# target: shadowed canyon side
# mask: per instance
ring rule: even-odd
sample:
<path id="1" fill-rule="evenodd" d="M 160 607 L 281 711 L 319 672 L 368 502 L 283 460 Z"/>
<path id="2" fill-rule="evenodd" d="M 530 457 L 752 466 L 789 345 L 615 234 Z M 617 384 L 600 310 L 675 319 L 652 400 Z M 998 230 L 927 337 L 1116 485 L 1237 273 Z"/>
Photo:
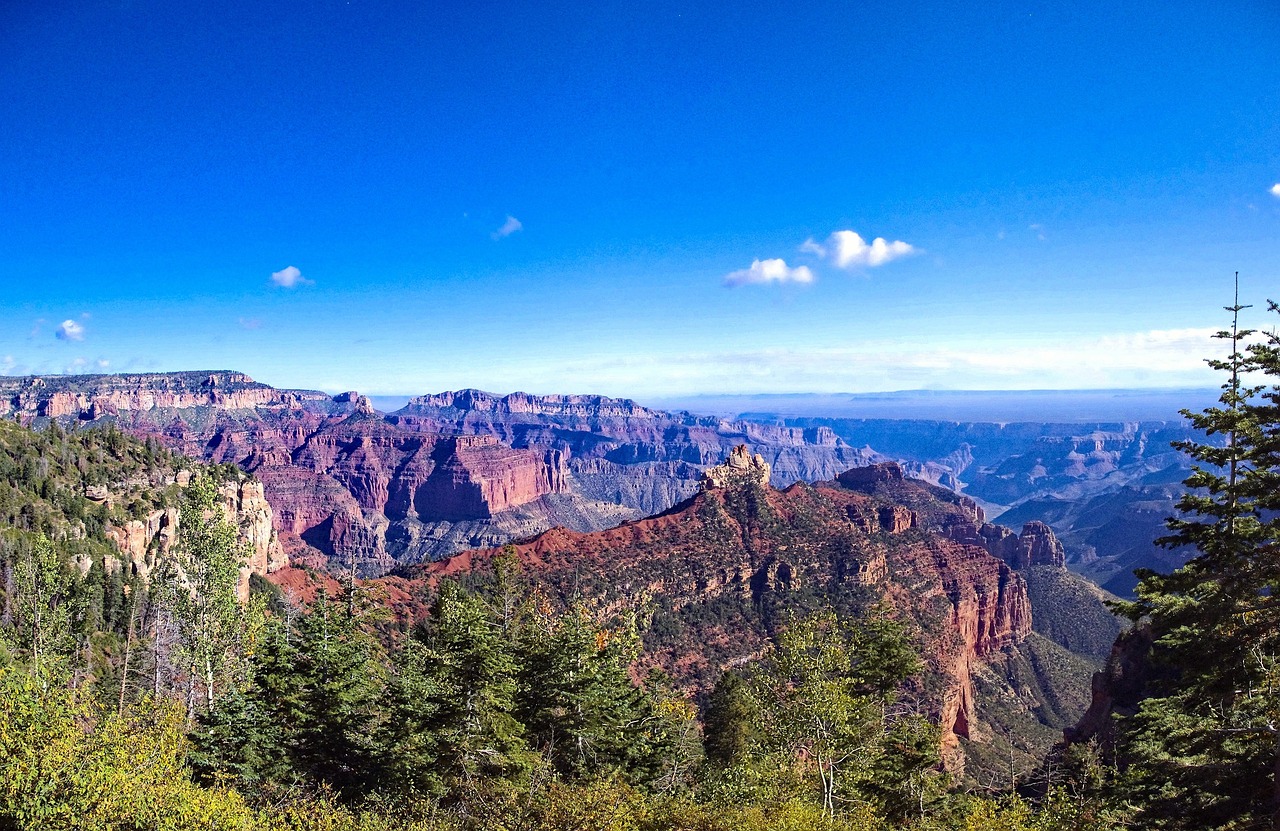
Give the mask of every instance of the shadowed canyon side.
<path id="1" fill-rule="evenodd" d="M 828 603 L 847 613 L 866 614 L 882 603 L 889 614 L 914 622 L 929 671 L 917 693 L 940 722 L 951 765 L 963 766 L 962 745 L 989 743 L 996 731 L 989 713 L 995 706 L 1021 708 L 1044 718 L 1037 738 L 1043 748 L 1058 737 L 1065 720 L 1080 717 L 1088 696 L 1075 695 L 1062 718 L 1041 711 L 1035 693 L 1053 687 L 1057 679 L 1039 678 L 1034 692 L 1005 674 L 1009 664 L 1028 661 L 1023 653 L 1036 634 L 1027 582 L 1015 567 L 1033 550 L 1041 561 L 1061 550 L 1051 530 L 1043 526 L 1027 528 L 1021 536 L 983 523 L 981 510 L 970 500 L 930 484 L 907 478 L 895 463 L 851 470 L 832 481 L 777 490 L 768 486 L 769 464 L 743 447 L 733 451 L 725 464 L 706 470 L 699 493 L 662 514 L 594 534 L 555 529 L 513 546 L 527 579 L 553 600 L 583 599 L 605 614 L 638 612 L 645 617 L 645 652 L 684 686 L 705 694 L 724 669 L 755 656 L 789 616 Z M 483 568 L 501 549 L 474 550 L 424 567 L 423 575 L 432 582 Z M 975 688 L 976 676 L 999 678 L 1001 702 Z M 1010 534 L 1016 545 L 992 546 L 1014 552 L 1009 563 L 987 549 L 984 539 L 1008 540 Z M 954 530 L 961 527 L 986 530 L 963 538 Z"/>

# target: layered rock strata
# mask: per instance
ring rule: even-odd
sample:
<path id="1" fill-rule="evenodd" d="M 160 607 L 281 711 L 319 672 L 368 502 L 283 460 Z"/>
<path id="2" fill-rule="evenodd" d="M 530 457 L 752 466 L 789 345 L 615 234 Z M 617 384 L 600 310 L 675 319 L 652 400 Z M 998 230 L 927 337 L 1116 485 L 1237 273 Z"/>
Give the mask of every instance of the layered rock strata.
<path id="1" fill-rule="evenodd" d="M 884 603 L 889 614 L 916 623 L 931 671 L 945 682 L 932 702 L 952 764 L 960 765 L 959 739 L 977 737 L 980 720 L 972 676 L 978 663 L 1002 659 L 1031 633 L 1032 619 L 1026 584 L 1017 571 L 982 547 L 921 528 L 921 520 L 939 525 L 942 517 L 972 518 L 965 505 L 937 500 L 938 488 L 904 478 L 891 466 L 855 472 L 818 487 L 798 484 L 779 492 L 760 481 L 767 465 L 739 449 L 724 466 L 710 469 L 700 493 L 666 513 L 594 534 L 554 529 L 513 547 L 527 577 L 550 598 L 582 598 L 606 614 L 656 607 L 664 621 L 650 626 L 649 654 L 680 682 L 704 692 L 723 669 L 759 653 L 769 628 L 752 621 L 762 608 L 782 608 L 801 592 L 830 599 L 859 597 L 862 604 Z M 433 581 L 483 567 L 499 549 L 466 552 L 430 567 L 425 576 Z M 876 490 L 891 481 L 903 504 Z M 675 641 L 653 632 L 683 632 Z M 843 486 L 846 480 L 861 484 L 862 489 Z"/>
<path id="2" fill-rule="evenodd" d="M 214 371 L 106 376 L 64 376 L 0 379 L 0 413 L 28 421 L 50 418 L 79 423 L 114 422 L 136 434 L 154 436 L 181 453 L 211 461 L 234 463 L 263 481 L 284 550 L 301 561 L 378 575 L 398 565 L 447 556 L 460 549 L 535 534 L 559 523 L 585 532 L 666 509 L 696 492 L 704 470 L 717 464 L 735 446 L 744 445 L 763 459 L 773 485 L 832 477 L 849 466 L 877 458 L 869 451 L 850 448 L 826 428 L 807 429 L 668 413 L 601 396 L 496 396 L 473 390 L 420 397 L 390 417 L 376 413 L 368 399 L 352 391 L 334 396 L 307 390 L 276 390 L 241 373 Z"/>
<path id="3" fill-rule="evenodd" d="M 237 591 L 242 601 L 248 600 L 250 574 L 265 576 L 289 564 L 275 530 L 273 512 L 265 497 L 262 483 L 251 479 L 224 483 L 219 487 L 220 506 L 224 519 L 238 529 L 239 537 L 245 548 L 246 556 L 240 567 Z M 180 513 L 175 507 L 153 510 L 145 518 L 128 520 L 120 525 L 108 524 L 103 531 L 121 553 L 116 569 L 122 567 L 146 581 L 160 562 L 168 556 L 179 539 L 180 527 Z M 109 492 L 98 491 L 88 496 L 96 501 L 110 501 Z M 173 481 L 184 486 L 190 474 L 181 471 Z"/>

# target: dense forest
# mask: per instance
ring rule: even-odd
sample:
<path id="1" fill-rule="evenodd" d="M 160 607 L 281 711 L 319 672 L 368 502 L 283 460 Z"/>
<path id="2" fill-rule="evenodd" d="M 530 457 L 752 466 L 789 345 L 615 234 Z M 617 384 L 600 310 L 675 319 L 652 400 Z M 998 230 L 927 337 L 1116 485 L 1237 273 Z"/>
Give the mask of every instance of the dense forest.
<path id="1" fill-rule="evenodd" d="M 996 791 L 967 789 L 940 765 L 938 730 L 907 693 L 923 669 L 905 625 L 873 608 L 856 615 L 833 608 L 789 616 L 762 654 L 725 671 L 706 700 L 693 701 L 643 661 L 636 617 L 547 601 L 507 555 L 463 580 L 435 584 L 423 621 L 395 618 L 377 582 L 348 579 L 303 605 L 255 575 L 246 601 L 237 590 L 246 550 L 219 499 L 219 487 L 245 476 L 233 467 L 200 465 L 108 427 L 74 431 L 0 423 L 0 828 L 563 829 L 883 829 L 1275 828 L 1280 820 L 1280 559 L 1280 337 L 1233 330 L 1222 334 L 1232 353 L 1214 365 L 1226 375 L 1220 406 L 1189 416 L 1201 431 L 1227 441 L 1183 446 L 1198 463 L 1165 544 L 1199 552 L 1172 575 L 1142 574 L 1137 599 L 1121 608 L 1136 624 L 1121 638 L 1144 666 L 1140 696 L 1091 742 L 1060 747 L 1035 772 Z M 166 508 L 178 512 L 176 538 L 151 569 L 139 570 L 122 560 L 108 529 Z"/>

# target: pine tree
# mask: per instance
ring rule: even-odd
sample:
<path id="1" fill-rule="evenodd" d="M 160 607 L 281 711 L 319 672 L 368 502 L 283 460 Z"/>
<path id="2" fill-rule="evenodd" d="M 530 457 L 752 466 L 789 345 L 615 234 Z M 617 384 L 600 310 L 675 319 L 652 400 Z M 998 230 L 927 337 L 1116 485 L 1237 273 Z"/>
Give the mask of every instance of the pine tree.
<path id="1" fill-rule="evenodd" d="M 1181 568 L 1168 575 L 1142 572 L 1136 600 L 1124 610 L 1150 627 L 1154 638 L 1148 695 L 1136 716 L 1121 725 L 1121 754 L 1131 762 L 1127 796 L 1138 801 L 1140 822 L 1151 828 L 1280 828 L 1280 512 L 1280 337 L 1273 331 L 1246 345 L 1253 331 L 1238 329 L 1238 314 L 1247 307 L 1237 302 L 1226 310 L 1233 314 L 1232 329 L 1215 335 L 1231 345 L 1228 358 L 1207 363 L 1227 375 L 1219 406 L 1186 415 L 1208 440 L 1178 445 L 1196 461 L 1176 518 L 1169 520 L 1170 535 L 1160 543 L 1172 548 L 1192 548 L 1198 553 Z"/>
<path id="2" fill-rule="evenodd" d="M 448 789 L 455 799 L 465 800 L 488 780 L 515 779 L 530 769 L 535 758 L 525 742 L 523 725 L 514 716 L 517 668 L 510 643 L 484 602 L 451 581 L 441 584 L 428 624 L 401 653 L 397 675 L 390 686 L 389 740 L 383 743 L 403 787 Z"/>
<path id="3" fill-rule="evenodd" d="M 629 627 L 615 632 L 596 625 L 586 610 L 577 605 L 561 615 L 539 614 L 525 627 L 520 640 L 520 685 L 516 701 L 516 716 L 526 725 L 530 743 L 549 761 L 558 774 L 571 782 L 617 774 L 636 783 L 647 783 L 659 775 L 663 758 L 671 748 L 671 738 L 666 731 L 667 721 L 659 717 L 655 699 L 632 681 L 628 669 L 639 653 L 638 637 Z"/>

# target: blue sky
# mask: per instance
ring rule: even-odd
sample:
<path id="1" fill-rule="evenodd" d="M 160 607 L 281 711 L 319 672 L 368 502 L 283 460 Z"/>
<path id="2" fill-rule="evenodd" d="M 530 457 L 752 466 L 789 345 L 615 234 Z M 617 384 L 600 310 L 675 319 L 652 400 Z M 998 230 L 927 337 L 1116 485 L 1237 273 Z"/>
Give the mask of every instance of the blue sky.
<path id="1" fill-rule="evenodd" d="M 1238 269 L 1247 303 L 1280 293 L 1280 9 L 1272 2 L 949 2 L 818 4 L 279 2 L 119 0 L 58 4 L 10 0 L 0 5 L 0 365 L 7 374 L 233 368 L 277 386 L 404 394 L 464 387 L 651 397 L 703 393 L 1176 386 L 1215 383 L 1202 367 Z"/>

